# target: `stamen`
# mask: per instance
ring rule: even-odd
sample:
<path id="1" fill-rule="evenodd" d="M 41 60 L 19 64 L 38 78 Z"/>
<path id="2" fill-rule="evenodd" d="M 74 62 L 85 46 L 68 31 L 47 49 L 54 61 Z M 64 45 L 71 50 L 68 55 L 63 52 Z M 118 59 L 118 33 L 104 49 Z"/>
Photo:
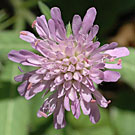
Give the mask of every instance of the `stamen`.
<path id="1" fill-rule="evenodd" d="M 40 111 L 39 110 L 40 115 L 41 115 L 46 118 L 49 116 L 45 113 Z"/>
<path id="2" fill-rule="evenodd" d="M 32 86 L 32 83 L 30 82 L 27 88 L 28 91 Z"/>
<path id="3" fill-rule="evenodd" d="M 105 54 L 104 56 L 105 58 L 109 57 L 109 54 Z"/>
<path id="4" fill-rule="evenodd" d="M 32 24 L 32 28 L 34 28 L 36 23 L 36 20 L 34 20 Z"/>
<path id="5" fill-rule="evenodd" d="M 94 103 L 97 101 L 93 99 L 89 102 Z"/>
<path id="6" fill-rule="evenodd" d="M 37 44 L 38 44 L 40 40 L 38 40 L 35 42 L 35 46 L 37 46 Z"/>
<path id="7" fill-rule="evenodd" d="M 88 64 L 88 59 L 86 58 L 84 58 L 84 62 L 85 60 Z"/>
<path id="8" fill-rule="evenodd" d="M 20 71 L 20 72 L 24 72 L 19 65 L 18 68 Z"/>
<path id="9" fill-rule="evenodd" d="M 110 104 L 111 102 L 111 100 L 110 100 L 106 103 Z"/>
<path id="10" fill-rule="evenodd" d="M 120 65 L 122 61 L 123 60 L 119 59 L 117 65 Z"/>
<path id="11" fill-rule="evenodd" d="M 112 57 L 109 61 L 110 62 L 114 62 L 116 60 Z"/>
<path id="12" fill-rule="evenodd" d="M 26 35 L 28 34 L 24 32 L 20 32 L 21 35 Z"/>

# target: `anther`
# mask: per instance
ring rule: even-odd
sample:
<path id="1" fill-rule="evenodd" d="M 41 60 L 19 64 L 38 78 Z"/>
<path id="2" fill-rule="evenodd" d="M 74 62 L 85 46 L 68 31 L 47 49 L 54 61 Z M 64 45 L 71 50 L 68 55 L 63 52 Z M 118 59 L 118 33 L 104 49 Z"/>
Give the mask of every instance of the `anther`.
<path id="1" fill-rule="evenodd" d="M 32 83 L 29 83 L 28 87 L 27 88 L 28 91 L 32 86 Z"/>
<path id="2" fill-rule="evenodd" d="M 36 23 L 36 20 L 34 20 L 32 24 L 32 28 L 34 28 Z"/>
<path id="3" fill-rule="evenodd" d="M 89 102 L 94 103 L 97 101 L 93 99 Z"/>
<path id="4" fill-rule="evenodd" d="M 112 57 L 109 61 L 110 62 L 114 62 L 116 60 Z"/>
<path id="5" fill-rule="evenodd" d="M 35 42 L 35 46 L 37 46 L 37 44 L 38 44 L 40 40 L 38 40 Z"/>
<path id="6" fill-rule="evenodd" d="M 111 102 L 111 100 L 110 100 L 106 103 L 110 104 Z"/>
<path id="7" fill-rule="evenodd" d="M 39 111 L 39 114 L 46 118 L 48 117 L 46 113 Z"/>
<path id="8" fill-rule="evenodd" d="M 20 32 L 21 35 L 26 35 L 28 34 L 24 32 Z"/>
<path id="9" fill-rule="evenodd" d="M 123 60 L 119 59 L 117 65 L 120 65 L 122 61 Z"/>
<path id="10" fill-rule="evenodd" d="M 86 58 L 84 58 L 84 62 L 85 60 L 88 64 L 88 59 Z"/>

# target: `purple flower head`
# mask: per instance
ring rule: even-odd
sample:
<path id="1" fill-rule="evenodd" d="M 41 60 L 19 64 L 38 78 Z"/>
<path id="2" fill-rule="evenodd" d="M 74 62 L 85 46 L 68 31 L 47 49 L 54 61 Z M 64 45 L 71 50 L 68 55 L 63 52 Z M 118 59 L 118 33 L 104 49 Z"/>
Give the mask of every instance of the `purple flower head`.
<path id="1" fill-rule="evenodd" d="M 120 74 L 114 71 L 106 70 L 104 69 L 121 69 L 121 59 L 117 58 L 123 57 L 129 55 L 128 49 L 124 47 L 117 47 L 117 43 L 113 42 L 109 44 L 106 44 L 99 48 L 100 42 L 94 40 L 99 29 L 98 25 L 93 25 L 96 15 L 96 8 L 89 8 L 83 19 L 78 15 L 74 15 L 72 23 L 72 33 L 68 38 L 66 35 L 66 31 L 61 15 L 60 9 L 56 7 L 51 9 L 51 14 L 52 18 L 47 21 L 44 15 L 39 17 L 33 22 L 32 27 L 35 27 L 38 34 L 39 34 L 40 38 L 36 38 L 31 32 L 25 31 L 20 32 L 20 38 L 30 43 L 33 48 L 38 51 L 42 55 L 38 55 L 32 52 L 26 50 L 22 50 L 18 51 L 13 50 L 8 54 L 8 58 L 13 61 L 24 65 L 37 67 L 37 69 L 33 71 L 22 74 L 15 77 L 16 82 L 23 82 L 18 88 L 19 94 L 29 100 L 38 93 L 44 91 L 43 98 L 48 92 L 52 93 L 44 102 L 40 108 L 37 114 L 38 117 L 47 117 L 53 114 L 54 118 L 54 127 L 57 129 L 65 127 L 66 122 L 64 116 L 64 110 L 69 111 L 71 110 L 75 118 L 78 119 L 81 113 L 81 108 L 84 115 L 89 115 L 90 121 L 95 124 L 99 121 L 100 115 L 98 105 L 104 108 L 106 108 L 110 102 L 106 100 L 100 92 L 95 89 L 94 83 L 99 84 L 104 81 L 107 82 L 116 82 L 120 78 Z M 112 64 L 112 61 L 116 61 L 116 64 Z"/>

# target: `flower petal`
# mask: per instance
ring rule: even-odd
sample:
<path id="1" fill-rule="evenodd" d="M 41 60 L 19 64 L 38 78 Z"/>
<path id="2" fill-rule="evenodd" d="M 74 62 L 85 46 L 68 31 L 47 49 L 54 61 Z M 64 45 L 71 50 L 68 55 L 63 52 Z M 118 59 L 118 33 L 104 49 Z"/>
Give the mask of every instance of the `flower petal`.
<path id="1" fill-rule="evenodd" d="M 99 121 L 100 117 L 100 113 L 98 107 L 96 103 L 90 103 L 90 105 L 91 111 L 89 116 L 90 120 L 93 124 L 95 124 Z"/>
<path id="2" fill-rule="evenodd" d="M 93 41 L 93 39 L 96 35 L 98 33 L 99 27 L 98 25 L 94 25 L 91 29 L 87 39 L 87 42 L 90 42 L 92 39 Z"/>
<path id="3" fill-rule="evenodd" d="M 111 71 L 108 70 L 104 72 L 104 81 L 107 82 L 114 82 L 118 81 L 118 80 L 120 77 L 120 73 L 119 72 Z"/>
<path id="4" fill-rule="evenodd" d="M 108 106 L 108 102 L 104 97 L 99 91 L 95 90 L 93 93 L 94 97 L 95 97 L 98 104 L 102 107 L 106 108 Z"/>
<path id="5" fill-rule="evenodd" d="M 96 16 L 96 10 L 93 6 L 93 8 L 88 9 L 86 15 L 84 17 L 82 24 L 82 32 L 85 34 L 89 31 L 93 24 Z"/>
<path id="6" fill-rule="evenodd" d="M 80 16 L 78 15 L 74 15 L 72 25 L 73 34 L 76 35 L 77 35 L 79 31 L 82 24 L 82 21 Z"/>
<path id="7" fill-rule="evenodd" d="M 120 48 L 116 48 L 112 50 L 108 50 L 104 52 L 104 53 L 108 54 L 117 58 L 122 57 L 129 55 L 130 52 L 129 51 L 126 47 L 118 47 Z"/>
<path id="8" fill-rule="evenodd" d="M 105 68 L 112 69 L 121 69 L 122 67 L 122 65 L 120 64 L 111 64 L 105 63 Z"/>
<path id="9" fill-rule="evenodd" d="M 35 41 L 36 37 L 34 36 L 35 35 L 28 31 L 21 31 L 20 34 L 20 38 L 25 41 L 31 43 Z"/>

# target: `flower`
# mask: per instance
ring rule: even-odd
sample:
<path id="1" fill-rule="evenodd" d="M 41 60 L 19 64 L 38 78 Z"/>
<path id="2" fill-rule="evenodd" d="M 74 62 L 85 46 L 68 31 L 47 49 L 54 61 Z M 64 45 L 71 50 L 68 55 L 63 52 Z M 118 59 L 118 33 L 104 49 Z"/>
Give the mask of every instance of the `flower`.
<path id="1" fill-rule="evenodd" d="M 88 9 L 86 14 L 82 21 L 80 15 L 74 15 L 72 23 L 72 33 L 68 38 L 66 35 L 66 30 L 62 21 L 60 9 L 56 7 L 51 9 L 51 14 L 52 18 L 47 21 L 44 15 L 39 17 L 33 22 L 32 27 L 35 27 L 38 34 L 39 34 L 40 38 L 36 38 L 31 32 L 25 31 L 20 32 L 20 38 L 30 43 L 33 48 L 38 51 L 42 55 L 38 55 L 32 52 L 26 50 L 22 50 L 18 51 L 13 50 L 8 54 L 8 58 L 13 61 L 24 65 L 37 67 L 37 69 L 33 71 L 21 74 L 15 77 L 16 82 L 23 82 L 18 88 L 19 94 L 29 100 L 39 92 L 44 91 L 43 97 L 48 93 L 53 93 L 47 98 L 46 98 L 43 104 L 40 108 L 37 114 L 38 117 L 47 117 L 53 114 L 54 118 L 54 127 L 57 129 L 65 127 L 66 122 L 64 116 L 64 110 L 69 111 L 71 110 L 75 118 L 78 119 L 81 113 L 80 106 L 84 115 L 89 115 L 90 120 L 92 123 L 96 123 L 100 120 L 100 115 L 98 105 L 106 109 L 111 100 L 107 101 L 99 91 L 94 88 L 94 83 L 99 84 L 103 81 L 108 82 L 116 82 L 120 78 L 120 74 L 114 71 L 106 70 L 104 69 L 121 69 L 121 58 L 114 64 L 110 62 L 116 61 L 115 59 L 129 55 L 128 49 L 124 47 L 117 47 L 117 43 L 113 42 L 109 44 L 106 44 L 99 48 L 100 42 L 94 40 L 99 29 L 98 25 L 93 25 L 96 15 L 96 9 L 92 8 Z"/>

